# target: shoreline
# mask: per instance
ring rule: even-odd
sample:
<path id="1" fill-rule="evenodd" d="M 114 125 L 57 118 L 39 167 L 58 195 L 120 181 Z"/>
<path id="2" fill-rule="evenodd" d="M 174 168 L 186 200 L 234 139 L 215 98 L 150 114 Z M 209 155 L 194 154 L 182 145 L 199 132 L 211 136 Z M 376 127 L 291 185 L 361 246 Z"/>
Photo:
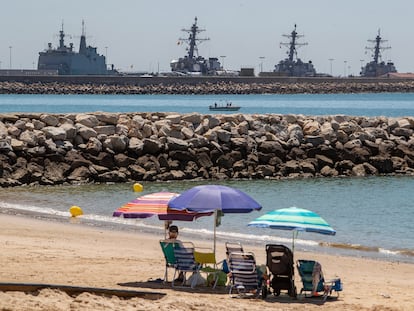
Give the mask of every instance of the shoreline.
<path id="1" fill-rule="evenodd" d="M 3 264 L 0 268 L 0 279 L 5 282 L 39 283 L 154 291 L 166 293 L 166 297 L 153 301 L 137 298 L 122 300 L 116 297 L 103 297 L 85 293 L 73 298 L 57 290 L 42 289 L 37 295 L 17 292 L 0 292 L 0 307 L 9 310 L 66 310 L 70 307 L 75 310 L 87 307 L 96 310 L 157 310 L 204 310 L 215 307 L 219 304 L 222 308 L 236 308 L 240 310 L 265 310 L 280 307 L 286 310 L 345 310 L 411 310 L 414 306 L 414 294 L 410 287 L 414 274 L 413 264 L 386 262 L 376 260 L 306 252 L 295 252 L 295 259 L 314 259 L 320 261 L 324 269 L 326 278 L 341 277 L 344 285 L 344 291 L 340 293 L 339 299 L 320 304 L 307 299 L 291 300 L 284 296 L 271 298 L 265 301 L 254 299 L 231 299 L 225 290 L 210 291 L 173 289 L 169 286 L 157 286 L 147 281 L 151 278 L 156 279 L 164 274 L 164 263 L 158 242 L 162 237 L 153 234 L 113 231 L 67 223 L 56 223 L 16 216 L 0 214 L 2 252 L 0 258 Z M 254 251 L 258 265 L 264 263 L 265 255 L 263 247 L 253 247 L 245 245 L 245 251 Z M 224 245 L 219 243 L 217 253 L 217 259 L 225 258 Z M 194 241 L 197 246 L 212 246 L 204 241 Z M 300 291 L 301 285 L 296 272 L 296 285 Z M 184 241 L 189 239 L 183 234 L 180 238 Z"/>
<path id="2" fill-rule="evenodd" d="M 117 232 L 136 233 L 141 233 L 149 235 L 157 235 L 161 236 L 165 233 L 161 225 L 157 226 L 150 225 L 113 222 L 106 220 L 91 218 L 86 218 L 82 216 L 74 218 L 69 215 L 66 216 L 21 209 L 16 209 L 5 207 L 0 205 L 0 215 L 6 215 L 38 220 L 54 223 L 65 224 L 69 223 L 85 227 Z M 353 245 L 349 244 L 341 244 L 333 242 L 317 241 L 302 239 L 306 242 L 313 242 L 318 244 L 312 245 L 306 245 L 298 246 L 300 240 L 296 239 L 296 249 L 303 252 L 318 253 L 328 255 L 338 255 L 349 258 L 358 258 L 372 260 L 377 260 L 382 262 L 401 263 L 414 264 L 412 250 L 405 254 L 403 250 L 390 250 L 365 246 L 357 244 Z M 255 248 L 263 244 L 285 244 L 291 248 L 291 242 L 286 242 L 286 237 L 279 236 L 279 241 L 264 241 L 260 239 L 241 235 L 245 245 Z M 181 230 L 188 238 L 197 240 L 203 243 L 211 243 L 212 239 L 210 235 L 213 232 L 207 232 L 209 236 L 202 238 L 206 231 L 198 232 L 193 229 L 185 228 Z M 222 232 L 218 231 L 216 239 L 218 243 L 233 242 L 239 242 L 239 238 L 228 232 Z M 179 222 L 181 226 L 184 224 Z"/>

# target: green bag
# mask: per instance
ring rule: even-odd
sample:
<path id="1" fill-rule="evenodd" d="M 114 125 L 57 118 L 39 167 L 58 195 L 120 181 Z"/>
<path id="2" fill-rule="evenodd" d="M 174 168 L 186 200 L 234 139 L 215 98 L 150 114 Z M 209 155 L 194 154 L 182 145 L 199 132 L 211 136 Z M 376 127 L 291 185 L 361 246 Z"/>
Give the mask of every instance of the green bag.
<path id="1" fill-rule="evenodd" d="M 227 282 L 227 275 L 225 272 L 221 271 L 217 273 L 218 280 L 217 282 L 217 286 L 225 286 Z M 207 279 L 207 283 L 209 286 L 213 286 L 214 284 L 214 280 L 215 274 L 212 273 L 208 275 Z"/>

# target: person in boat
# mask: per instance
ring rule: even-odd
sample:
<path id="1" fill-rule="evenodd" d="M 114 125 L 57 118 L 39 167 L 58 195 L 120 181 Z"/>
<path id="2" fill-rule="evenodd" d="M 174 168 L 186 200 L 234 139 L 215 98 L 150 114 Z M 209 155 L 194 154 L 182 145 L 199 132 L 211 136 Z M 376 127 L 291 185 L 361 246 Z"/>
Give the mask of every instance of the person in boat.
<path id="1" fill-rule="evenodd" d="M 214 106 L 216 109 L 217 107 L 217 103 L 215 101 Z"/>

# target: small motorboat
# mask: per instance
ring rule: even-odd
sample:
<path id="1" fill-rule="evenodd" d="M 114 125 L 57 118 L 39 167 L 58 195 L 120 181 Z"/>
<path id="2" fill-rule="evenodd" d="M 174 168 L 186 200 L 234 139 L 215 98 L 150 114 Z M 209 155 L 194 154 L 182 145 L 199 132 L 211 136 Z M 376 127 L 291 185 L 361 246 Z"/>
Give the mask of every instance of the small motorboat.
<path id="1" fill-rule="evenodd" d="M 242 107 L 234 105 L 230 102 L 226 102 L 225 104 L 220 104 L 214 103 L 214 105 L 210 105 L 209 108 L 209 110 L 214 111 L 237 111 Z"/>

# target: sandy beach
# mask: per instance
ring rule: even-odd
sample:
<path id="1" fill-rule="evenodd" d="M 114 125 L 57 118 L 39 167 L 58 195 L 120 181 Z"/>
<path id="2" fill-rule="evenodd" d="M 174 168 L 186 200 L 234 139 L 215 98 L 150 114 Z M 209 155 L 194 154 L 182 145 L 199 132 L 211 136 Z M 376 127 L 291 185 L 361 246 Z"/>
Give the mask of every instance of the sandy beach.
<path id="1" fill-rule="evenodd" d="M 127 299 L 114 296 L 103 296 L 86 292 L 71 296 L 64 292 L 56 289 L 44 289 L 34 292 L 0 291 L 0 310 L 210 310 L 214 309 L 257 310 L 414 310 L 414 293 L 412 289 L 414 277 L 414 268 L 412 264 L 299 252 L 295 253 L 295 259 L 315 259 L 322 263 L 327 278 L 341 277 L 344 287 L 338 299 L 331 299 L 323 303 L 318 299 L 300 298 L 295 300 L 283 294 L 279 297 L 271 297 L 266 300 L 231 298 L 225 288 L 215 289 L 199 287 L 193 289 L 171 288 L 170 284 L 148 282 L 149 279 L 163 278 L 164 272 L 164 261 L 159 244 L 160 236 L 145 234 L 138 232 L 123 232 L 83 226 L 69 220 L 65 223 L 32 219 L 19 216 L 0 215 L 1 236 L 0 269 L 0 283 L 35 283 L 131 290 L 166 294 L 156 299 L 135 297 Z M 245 246 L 245 250 L 254 252 L 260 265 L 266 261 L 264 248 L 252 248 Z M 218 244 L 217 259 L 223 259 L 225 255 L 224 244 Z M 193 241 L 198 246 L 210 246 L 206 242 Z M 301 285 L 300 280 L 296 272 L 296 285 L 300 291 Z M 184 236 L 180 236 L 181 240 L 189 240 Z"/>

